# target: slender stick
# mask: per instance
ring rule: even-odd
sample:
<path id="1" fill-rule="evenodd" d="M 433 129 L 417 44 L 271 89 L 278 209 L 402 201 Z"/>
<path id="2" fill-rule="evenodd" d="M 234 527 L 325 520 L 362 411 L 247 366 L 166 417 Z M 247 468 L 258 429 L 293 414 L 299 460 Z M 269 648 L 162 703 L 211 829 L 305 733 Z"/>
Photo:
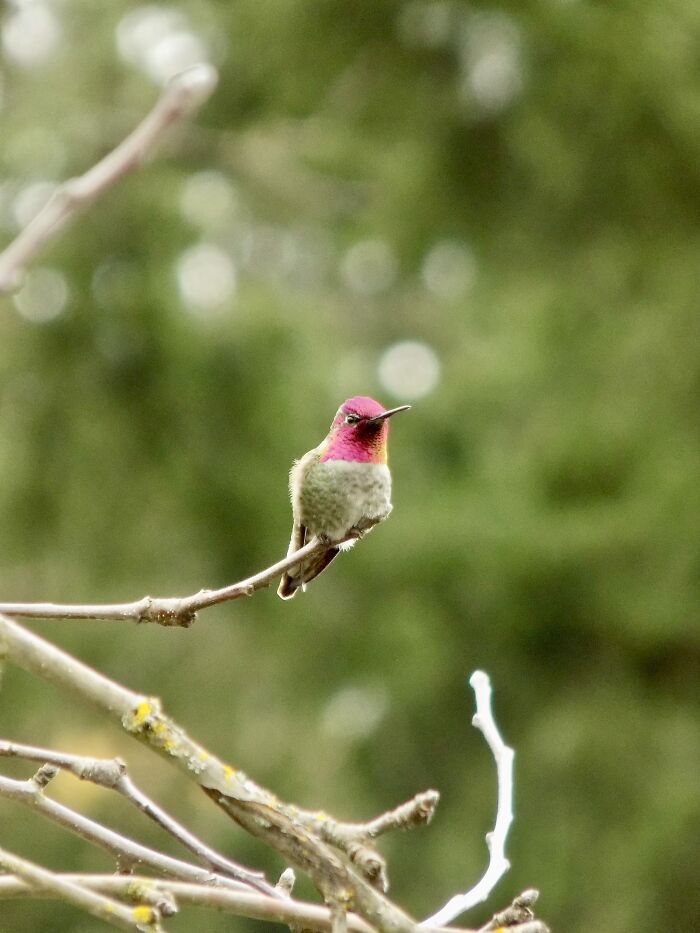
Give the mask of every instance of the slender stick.
<path id="1" fill-rule="evenodd" d="M 123 897 L 130 896 L 132 891 L 141 889 L 170 894 L 179 904 L 226 911 L 240 916 L 291 925 L 327 933 L 331 932 L 331 911 L 325 907 L 288 898 L 280 900 L 250 893 L 236 892 L 226 889 L 189 883 L 157 880 L 148 877 L 109 875 L 68 874 L 61 877 L 92 890 Z M 40 896 L 49 897 L 56 896 L 48 891 L 35 891 L 18 876 L 0 876 L 0 899 Z M 355 914 L 348 914 L 348 928 L 351 933 L 372 933 L 372 927 Z"/>
<path id="2" fill-rule="evenodd" d="M 441 926 L 449 923 L 457 916 L 473 906 L 485 900 L 510 865 L 505 855 L 505 843 L 513 817 L 513 772 L 514 750 L 504 744 L 494 719 L 491 707 L 491 687 L 488 675 L 480 670 L 471 675 L 470 682 L 475 694 L 477 710 L 471 723 L 482 732 L 493 754 L 497 770 L 498 793 L 497 814 L 494 829 L 486 838 L 490 858 L 488 867 L 480 881 L 464 894 L 454 896 L 437 912 L 422 922 L 421 926 Z"/>
<path id="3" fill-rule="evenodd" d="M 330 933 L 332 925 L 330 908 L 289 898 L 282 901 L 246 892 L 236 892 L 215 887 L 136 876 L 69 874 L 62 876 L 87 888 L 116 896 L 129 897 L 134 892 L 147 893 L 155 899 L 167 895 L 176 900 L 178 904 L 224 911 L 240 916 L 280 923 L 321 933 Z M 467 933 L 483 933 L 496 929 L 495 921 L 507 917 L 508 933 L 549 933 L 544 923 L 530 919 L 522 920 L 523 912 L 516 914 L 512 908 L 508 908 L 478 931 L 464 928 L 430 928 L 432 933 Z M 34 891 L 17 876 L 0 876 L 0 900 L 27 897 L 52 897 L 49 892 Z M 372 927 L 355 914 L 347 913 L 348 933 L 372 933 Z"/>
<path id="4" fill-rule="evenodd" d="M 328 543 L 323 543 L 314 538 L 302 548 L 267 568 L 241 581 L 216 590 L 205 589 L 189 596 L 160 598 L 146 596 L 133 602 L 117 604 L 77 604 L 73 605 L 48 603 L 0 603 L 0 612 L 17 617 L 53 619 L 131 621 L 142 623 L 152 622 L 166 626 L 174 625 L 187 627 L 194 621 L 199 610 L 246 596 L 251 596 L 256 591 L 267 586 L 289 569 L 307 557 L 328 547 Z"/>
<path id="5" fill-rule="evenodd" d="M 19 286 L 23 273 L 39 252 L 75 215 L 100 197 L 126 175 L 143 163 L 159 144 L 168 128 L 192 114 L 208 99 L 215 89 L 218 79 L 217 71 L 210 64 L 200 64 L 175 76 L 166 87 L 150 113 L 117 147 L 84 174 L 59 186 L 43 209 L 0 254 L 0 294 L 12 291 Z"/>
<path id="6" fill-rule="evenodd" d="M 204 868 L 180 860 L 149 848 L 88 818 L 74 810 L 41 793 L 47 781 L 43 780 L 38 783 L 33 779 L 23 781 L 0 776 L 0 797 L 18 802 L 25 805 L 91 843 L 99 846 L 111 854 L 124 866 L 140 865 L 179 880 L 208 884 L 215 883 L 239 889 L 243 884 L 211 872 Z"/>
<path id="7" fill-rule="evenodd" d="M 74 880 L 63 877 L 0 848 L 0 865 L 4 870 L 17 876 L 31 889 L 40 893 L 59 898 L 121 929 L 138 933 L 154 932 L 160 929 L 157 920 L 157 913 L 150 907 L 127 908 L 118 902 L 100 893 L 82 886 Z"/>
<path id="8" fill-rule="evenodd" d="M 224 876 L 253 887 L 265 893 L 275 895 L 275 889 L 265 881 L 260 873 L 247 870 L 226 858 L 207 846 L 150 799 L 131 781 L 126 772 L 126 765 L 119 759 L 99 759 L 80 756 L 0 740 L 0 757 L 14 757 L 45 763 L 44 772 L 48 767 L 69 771 L 78 778 L 115 791 L 124 797 L 192 852 L 209 868 Z M 0 795 L 14 787 L 25 803 L 36 804 L 35 795 L 44 789 L 45 782 L 40 788 L 36 787 L 36 775 L 33 781 L 21 782 L 0 778 Z M 124 847 L 113 849 L 121 837 L 117 834 L 112 834 L 107 847 L 117 855 L 121 862 L 143 861 L 142 856 Z M 102 827 L 98 824 L 93 824 L 98 832 Z M 124 839 L 130 846 L 132 841 Z M 157 867 L 152 861 L 150 867 Z"/>
<path id="9" fill-rule="evenodd" d="M 414 933 L 417 924 L 400 909 L 386 898 L 299 818 L 299 809 L 278 800 L 275 795 L 251 781 L 246 775 L 225 764 L 189 737 L 181 727 L 163 713 L 157 699 L 136 694 L 110 680 L 10 619 L 0 615 L 0 647 L 7 659 L 41 678 L 67 689 L 105 712 L 132 736 L 139 739 L 179 768 L 200 786 L 221 808 L 247 831 L 277 850 L 288 862 L 306 872 L 329 902 L 348 898 L 354 910 L 381 933 Z"/>

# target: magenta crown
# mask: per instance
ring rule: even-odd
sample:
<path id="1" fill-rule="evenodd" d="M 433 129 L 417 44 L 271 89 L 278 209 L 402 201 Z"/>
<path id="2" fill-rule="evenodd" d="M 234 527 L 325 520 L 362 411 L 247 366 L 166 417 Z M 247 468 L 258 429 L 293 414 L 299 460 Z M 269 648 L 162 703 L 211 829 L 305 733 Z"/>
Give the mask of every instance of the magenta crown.
<path id="1" fill-rule="evenodd" d="M 367 423 L 387 411 L 379 402 L 367 396 L 356 396 L 345 401 L 340 407 L 334 419 L 328 436 L 322 447 L 320 461 L 339 460 L 363 463 L 387 463 L 386 445 L 388 434 L 388 419 L 369 424 Z"/>
<path id="2" fill-rule="evenodd" d="M 336 416 L 336 420 L 341 415 L 356 414 L 362 418 L 372 418 L 382 413 L 386 409 L 380 403 L 370 397 L 362 396 L 356 396 L 345 401 L 341 406 Z"/>

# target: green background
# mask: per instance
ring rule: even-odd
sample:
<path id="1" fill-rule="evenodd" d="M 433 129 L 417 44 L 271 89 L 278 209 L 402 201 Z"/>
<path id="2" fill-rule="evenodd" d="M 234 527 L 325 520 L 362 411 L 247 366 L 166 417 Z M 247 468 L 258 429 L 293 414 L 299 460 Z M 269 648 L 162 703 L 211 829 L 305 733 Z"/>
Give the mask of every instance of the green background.
<path id="1" fill-rule="evenodd" d="M 476 881 L 486 864 L 484 837 L 494 817 L 494 766 L 480 735 L 469 726 L 474 704 L 466 679 L 478 667 L 490 672 L 498 724 L 516 752 L 516 816 L 507 850 L 513 866 L 486 904 L 461 919 L 475 927 L 528 885 L 541 889 L 539 914 L 567 933 L 689 929 L 699 912 L 700 501 L 700 9 L 695 0 L 501 3 L 260 0 L 178 3 L 134 52 L 134 3 L 77 1 L 42 5 L 57 27 L 46 55 L 25 54 L 13 7 L 5 7 L 0 90 L 0 224 L 3 244 L 15 235 L 23 191 L 82 172 L 122 139 L 156 100 L 153 48 L 165 36 L 194 36 L 221 70 L 219 89 L 192 126 L 175 132 L 155 161 L 129 177 L 69 228 L 37 261 L 49 297 L 0 298 L 0 599 L 110 601 L 185 593 L 238 580 L 284 555 L 291 525 L 285 478 L 291 461 L 321 440 L 340 401 L 355 393 L 414 408 L 392 422 L 393 516 L 297 599 L 283 604 L 271 591 L 205 612 L 189 631 L 95 622 L 36 622 L 31 627 L 133 689 L 153 693 L 204 744 L 288 800 L 348 819 L 365 819 L 430 786 L 443 797 L 432 826 L 384 840 L 394 899 L 421 918 Z M 1 734 L 78 753 L 126 756 L 133 777 L 213 845 L 276 876 L 284 865 L 221 816 L 195 788 L 70 698 L 10 667 L 0 693 Z M 50 867 L 112 871 L 111 860 L 8 802 L 1 802 L 1 844 Z M 180 854 L 177 847 L 108 794 L 61 776 L 54 794 L 155 846 Z M 97 931 L 99 923 L 52 902 L 0 904 L 0 931 Z M 186 249 L 209 244 L 229 277 L 226 296 L 194 306 L 177 282 Z M 379 370 L 386 351 L 408 339 L 435 353 L 440 374 L 429 392 L 409 366 L 393 384 Z M 185 911 L 167 929 L 253 930 L 253 921 Z M 4 773 L 29 775 L 30 767 L 5 762 Z"/>

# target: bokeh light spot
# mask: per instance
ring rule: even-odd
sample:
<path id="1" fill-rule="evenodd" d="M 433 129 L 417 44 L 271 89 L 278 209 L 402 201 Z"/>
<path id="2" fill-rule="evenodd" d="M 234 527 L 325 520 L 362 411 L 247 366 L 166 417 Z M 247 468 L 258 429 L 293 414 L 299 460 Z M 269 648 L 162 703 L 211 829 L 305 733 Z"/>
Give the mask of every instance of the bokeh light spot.
<path id="1" fill-rule="evenodd" d="M 513 19 L 502 13 L 489 12 L 470 15 L 465 28 L 461 47 L 462 89 L 463 96 L 477 105 L 482 111 L 495 113 L 507 106 L 522 90 L 524 79 L 521 52 L 521 43 L 519 31 Z"/>
<path id="2" fill-rule="evenodd" d="M 204 230 L 220 231 L 228 224 L 236 212 L 237 206 L 237 195 L 233 184 L 223 173 L 211 170 L 194 173 L 187 178 L 182 190 L 180 200 L 180 208 L 183 215 L 188 221 Z"/>
<path id="3" fill-rule="evenodd" d="M 440 377 L 440 362 L 434 350 L 425 343 L 416 341 L 404 341 L 395 344 L 387 349 L 380 359 L 378 376 L 383 387 L 396 397 L 409 400 L 419 398 L 429 394 L 435 387 Z"/>
<path id="4" fill-rule="evenodd" d="M 383 239 L 367 239 L 358 242 L 348 249 L 342 258 L 340 269 L 342 278 L 346 286 L 357 294 L 369 296 L 381 293 L 389 289 L 394 283 L 398 274 L 398 263 L 393 248 Z"/>
<path id="5" fill-rule="evenodd" d="M 204 40 L 192 30 L 185 15 L 175 8 L 156 4 L 148 4 L 131 11 L 120 20 L 116 30 L 116 42 L 119 53 L 125 61 L 141 69 L 157 83 L 164 84 L 176 74 L 194 65 L 208 61 L 209 56 Z"/>
<path id="6" fill-rule="evenodd" d="M 348 686 L 341 689 L 330 699 L 323 712 L 322 727 L 327 734 L 349 741 L 355 741 L 371 735 L 378 727 L 388 711 L 389 704 L 385 690 L 377 686 L 368 685 L 366 686 Z"/>
<path id="7" fill-rule="evenodd" d="M 421 277 L 426 288 L 437 297 L 448 300 L 455 300 L 466 294 L 473 285 L 476 275 L 476 263 L 473 253 L 465 244 L 454 240 L 444 240 L 435 244 L 426 255 L 421 270 Z"/>
<path id="8" fill-rule="evenodd" d="M 215 244 L 199 243 L 183 252 L 178 260 L 176 271 L 178 284 L 181 296 L 187 308 L 197 315 L 206 316 L 223 309 L 235 293 L 237 281 L 235 266 L 230 256 Z"/>
<path id="9" fill-rule="evenodd" d="M 19 65 L 29 68 L 41 65 L 52 57 L 62 40 L 62 31 L 60 23 L 55 13 L 48 4 L 37 0 L 30 0 L 18 6 L 2 25 L 2 45 L 5 53 Z"/>
<path id="10" fill-rule="evenodd" d="M 45 323 L 51 321 L 61 314 L 65 307 L 69 296 L 69 291 L 64 275 L 56 269 L 45 267 L 38 267 L 29 271 L 21 287 L 13 297 L 13 301 L 18 311 L 26 320 L 36 323 Z"/>
<path id="11" fill-rule="evenodd" d="M 12 206 L 12 213 L 17 229 L 21 229 L 28 225 L 45 206 L 55 191 L 56 186 L 53 182 L 43 181 L 38 181 L 22 187 L 14 198 Z"/>

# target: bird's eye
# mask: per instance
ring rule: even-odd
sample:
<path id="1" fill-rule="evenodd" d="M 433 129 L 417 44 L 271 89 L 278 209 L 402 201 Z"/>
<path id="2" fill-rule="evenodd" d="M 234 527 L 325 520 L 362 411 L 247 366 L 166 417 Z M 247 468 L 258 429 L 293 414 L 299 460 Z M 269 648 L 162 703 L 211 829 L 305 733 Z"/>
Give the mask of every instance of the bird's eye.
<path id="1" fill-rule="evenodd" d="M 351 413 L 346 415 L 345 419 L 345 423 L 349 425 L 357 424 L 360 420 L 359 416 Z"/>

